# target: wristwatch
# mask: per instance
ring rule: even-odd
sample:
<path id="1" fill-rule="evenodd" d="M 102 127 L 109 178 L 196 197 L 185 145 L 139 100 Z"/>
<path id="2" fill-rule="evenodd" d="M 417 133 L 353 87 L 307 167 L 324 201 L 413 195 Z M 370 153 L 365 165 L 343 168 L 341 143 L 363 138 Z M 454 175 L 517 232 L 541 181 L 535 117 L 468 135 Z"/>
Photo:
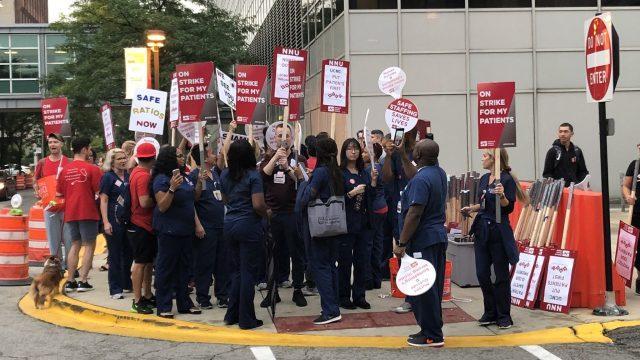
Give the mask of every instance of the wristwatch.
<path id="1" fill-rule="evenodd" d="M 175 190 L 171 188 L 169 188 L 168 191 L 169 193 L 174 194 L 175 192 Z"/>

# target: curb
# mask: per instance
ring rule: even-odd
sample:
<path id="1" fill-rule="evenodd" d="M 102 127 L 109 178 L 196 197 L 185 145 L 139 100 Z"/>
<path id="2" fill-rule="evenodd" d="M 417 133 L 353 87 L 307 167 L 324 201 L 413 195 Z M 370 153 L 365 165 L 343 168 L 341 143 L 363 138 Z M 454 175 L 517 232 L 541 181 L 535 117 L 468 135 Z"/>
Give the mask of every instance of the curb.
<path id="1" fill-rule="evenodd" d="M 164 319 L 156 316 L 142 315 L 102 307 L 79 301 L 63 295 L 57 295 L 48 309 L 36 309 L 27 294 L 19 301 L 18 306 L 23 313 L 36 319 L 56 325 L 81 331 L 167 341 L 256 346 L 324 347 L 341 348 L 407 348 L 406 337 L 364 336 L 332 336 L 297 334 L 281 334 L 209 325 L 172 319 Z M 625 327 L 640 326 L 640 321 L 611 321 L 613 322 L 583 324 L 572 327 L 566 327 L 511 334 L 487 336 L 452 336 L 446 338 L 446 348 L 493 347 L 577 343 L 613 343 L 611 339 L 605 336 L 603 332 Z"/>

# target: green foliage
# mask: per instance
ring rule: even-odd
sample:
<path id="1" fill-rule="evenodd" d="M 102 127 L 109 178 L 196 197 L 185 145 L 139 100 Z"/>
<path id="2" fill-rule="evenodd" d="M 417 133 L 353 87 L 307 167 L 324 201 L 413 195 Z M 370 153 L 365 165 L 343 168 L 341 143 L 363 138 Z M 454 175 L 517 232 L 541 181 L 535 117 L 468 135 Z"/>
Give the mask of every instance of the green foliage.
<path id="1" fill-rule="evenodd" d="M 37 143 L 38 147 L 42 145 L 42 134 L 41 130 L 42 122 L 40 113 L 0 112 L 0 166 L 11 163 L 26 164 L 33 162 L 33 150 L 32 145 Z"/>
<path id="2" fill-rule="evenodd" d="M 149 29 L 160 29 L 165 31 L 167 38 L 165 47 L 160 50 L 160 89 L 168 92 L 170 85 L 170 75 L 177 64 L 204 61 L 212 61 L 224 71 L 229 72 L 234 63 L 250 61 L 245 50 L 246 35 L 253 29 L 247 21 L 218 8 L 212 0 L 199 0 L 191 1 L 198 9 L 194 10 L 184 6 L 180 0 L 77 0 L 74 4 L 70 15 L 59 22 L 52 24 L 51 28 L 66 34 L 67 42 L 61 48 L 73 55 L 73 63 L 67 64 L 43 81 L 49 96 L 68 96 L 73 130 L 76 135 L 102 137 L 102 123 L 99 116 L 99 106 L 107 100 L 114 106 L 114 122 L 120 125 L 116 130 L 118 144 L 133 137 L 127 130 L 130 101 L 124 100 L 125 84 L 124 47 L 145 47 L 145 31 Z"/>

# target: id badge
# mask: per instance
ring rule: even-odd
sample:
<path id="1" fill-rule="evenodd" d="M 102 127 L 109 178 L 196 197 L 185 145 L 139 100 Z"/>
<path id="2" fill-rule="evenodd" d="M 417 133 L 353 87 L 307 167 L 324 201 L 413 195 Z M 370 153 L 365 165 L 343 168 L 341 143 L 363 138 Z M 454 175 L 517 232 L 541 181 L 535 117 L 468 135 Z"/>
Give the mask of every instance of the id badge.
<path id="1" fill-rule="evenodd" d="M 219 190 L 214 190 L 213 192 L 214 198 L 218 201 L 222 201 L 221 191 Z"/>
<path id="2" fill-rule="evenodd" d="M 483 194 L 481 198 L 481 202 L 480 205 L 481 210 L 484 210 L 486 207 L 486 190 L 483 190 Z"/>
<path id="3" fill-rule="evenodd" d="M 116 180 L 115 182 L 115 186 L 119 187 L 123 184 L 122 183 L 120 180 Z"/>
<path id="4" fill-rule="evenodd" d="M 119 205 L 124 207 L 124 199 L 120 194 L 117 199 L 117 202 Z"/>
<path id="5" fill-rule="evenodd" d="M 274 174 L 274 183 L 277 184 L 284 184 L 285 182 L 285 173 L 281 171 L 279 171 Z"/>
<path id="6" fill-rule="evenodd" d="M 401 214 L 402 207 L 401 202 L 402 201 L 398 201 L 397 206 L 397 213 L 400 214 Z"/>

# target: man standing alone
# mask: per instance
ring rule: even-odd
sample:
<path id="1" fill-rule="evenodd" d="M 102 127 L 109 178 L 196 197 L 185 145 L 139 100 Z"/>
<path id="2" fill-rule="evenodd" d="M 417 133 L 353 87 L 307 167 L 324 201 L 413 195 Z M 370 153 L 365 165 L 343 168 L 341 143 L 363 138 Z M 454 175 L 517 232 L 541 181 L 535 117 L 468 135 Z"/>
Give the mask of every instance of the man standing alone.
<path id="1" fill-rule="evenodd" d="M 563 123 L 559 126 L 558 133 L 558 139 L 554 141 L 553 145 L 548 151 L 546 155 L 543 174 L 544 178 L 565 179 L 565 186 L 568 187 L 571 182 L 578 183 L 583 181 L 589 172 L 586 167 L 584 157 L 580 148 L 574 145 L 571 141 L 573 134 L 573 126 L 568 123 Z"/>
<path id="2" fill-rule="evenodd" d="M 418 168 L 417 173 L 411 179 L 402 193 L 401 200 L 401 212 L 399 216 L 400 236 L 394 247 L 394 254 L 400 258 L 404 257 L 405 251 L 411 257 L 427 260 L 433 265 L 436 271 L 436 279 L 433 287 L 423 294 L 418 296 L 407 296 L 406 301 L 410 303 L 417 323 L 420 327 L 420 332 L 409 336 L 407 343 L 412 346 L 427 347 L 440 347 L 444 346 L 442 311 L 441 305 L 444 285 L 444 274 L 446 262 L 447 236 L 444 228 L 447 181 L 446 173 L 438 165 L 439 145 L 434 141 L 426 138 L 416 145 L 413 154 L 413 158 Z"/>

